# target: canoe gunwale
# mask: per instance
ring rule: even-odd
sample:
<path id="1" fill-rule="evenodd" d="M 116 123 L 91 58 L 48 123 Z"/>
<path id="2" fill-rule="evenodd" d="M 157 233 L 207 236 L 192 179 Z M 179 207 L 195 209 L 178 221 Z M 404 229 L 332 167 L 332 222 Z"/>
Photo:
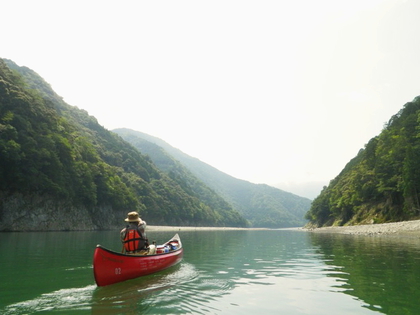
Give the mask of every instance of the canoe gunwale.
<path id="1" fill-rule="evenodd" d="M 178 234 L 174 234 L 176 235 L 173 237 L 168 241 L 161 245 L 166 245 L 172 242 L 178 242 L 179 246 L 176 250 L 172 250 L 166 253 L 160 253 L 149 255 L 139 255 L 127 254 L 116 252 L 105 247 L 99 244 L 95 247 L 106 251 L 112 254 L 127 257 L 133 257 L 137 258 L 148 257 L 165 255 L 169 254 L 174 253 L 183 249 L 182 243 Z"/>
<path id="2" fill-rule="evenodd" d="M 177 250 L 172 250 L 166 253 L 160 253 L 149 255 L 143 255 L 127 254 L 116 252 L 105 247 L 99 244 L 95 247 L 108 252 L 114 255 L 123 256 L 123 257 L 140 258 L 145 258 L 149 257 L 167 255 L 179 251 L 183 250 L 182 246 L 176 249 Z"/>

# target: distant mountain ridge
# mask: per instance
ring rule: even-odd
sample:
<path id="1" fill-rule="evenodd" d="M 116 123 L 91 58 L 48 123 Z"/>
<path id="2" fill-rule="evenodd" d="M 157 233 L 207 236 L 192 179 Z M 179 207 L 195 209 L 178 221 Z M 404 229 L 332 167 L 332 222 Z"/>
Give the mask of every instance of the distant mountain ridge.
<path id="1" fill-rule="evenodd" d="M 302 226 L 308 222 L 303 217 L 310 208 L 311 200 L 281 190 L 264 184 L 255 184 L 232 177 L 201 161 L 188 155 L 177 149 L 160 139 L 144 133 L 124 128 L 113 130 L 127 141 L 137 148 L 143 153 L 148 155 L 161 170 L 169 172 L 173 169 L 173 164 L 168 160 L 167 153 L 177 160 L 198 178 L 219 194 L 250 222 L 252 227 L 269 227 L 273 228 Z"/>

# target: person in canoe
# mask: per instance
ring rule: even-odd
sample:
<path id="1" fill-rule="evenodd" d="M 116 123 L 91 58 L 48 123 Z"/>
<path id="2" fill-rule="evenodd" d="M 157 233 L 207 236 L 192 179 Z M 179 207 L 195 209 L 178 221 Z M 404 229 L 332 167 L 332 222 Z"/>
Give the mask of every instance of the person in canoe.
<path id="1" fill-rule="evenodd" d="M 142 220 L 137 212 L 133 211 L 128 213 L 127 218 L 124 220 L 129 224 L 121 230 L 120 235 L 123 246 L 122 252 L 126 254 L 132 254 L 143 255 L 152 254 L 155 246 L 150 246 L 145 232 L 146 226 L 146 222 Z"/>

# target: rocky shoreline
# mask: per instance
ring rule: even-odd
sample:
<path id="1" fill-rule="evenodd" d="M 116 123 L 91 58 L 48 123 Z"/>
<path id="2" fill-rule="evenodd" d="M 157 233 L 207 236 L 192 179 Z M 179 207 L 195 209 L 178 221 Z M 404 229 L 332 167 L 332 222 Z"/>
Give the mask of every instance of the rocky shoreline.
<path id="1" fill-rule="evenodd" d="M 378 224 L 363 225 L 351 226 L 343 226 L 323 227 L 319 228 L 307 229 L 309 231 L 315 233 L 335 233 L 339 234 L 362 235 L 372 235 L 370 236 L 388 235 L 403 236 L 420 238 L 420 220 L 414 220 L 412 221 L 405 221 L 388 223 Z"/>

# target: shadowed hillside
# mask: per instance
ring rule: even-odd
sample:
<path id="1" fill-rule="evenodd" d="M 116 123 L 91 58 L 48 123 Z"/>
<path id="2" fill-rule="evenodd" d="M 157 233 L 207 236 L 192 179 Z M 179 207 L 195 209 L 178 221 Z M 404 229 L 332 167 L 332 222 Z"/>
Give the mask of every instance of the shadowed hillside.
<path id="1" fill-rule="evenodd" d="M 94 117 L 89 116 L 87 112 L 66 104 L 41 77 L 27 67 L 20 67 L 11 61 L 0 59 L 0 230 L 73 230 L 120 228 L 128 211 L 137 210 L 149 224 L 205 226 L 245 226 L 247 221 L 228 205 L 216 197 L 205 200 L 196 194 L 192 194 L 188 189 L 157 168 L 148 156 L 144 155 L 117 135 L 103 128 Z"/>

